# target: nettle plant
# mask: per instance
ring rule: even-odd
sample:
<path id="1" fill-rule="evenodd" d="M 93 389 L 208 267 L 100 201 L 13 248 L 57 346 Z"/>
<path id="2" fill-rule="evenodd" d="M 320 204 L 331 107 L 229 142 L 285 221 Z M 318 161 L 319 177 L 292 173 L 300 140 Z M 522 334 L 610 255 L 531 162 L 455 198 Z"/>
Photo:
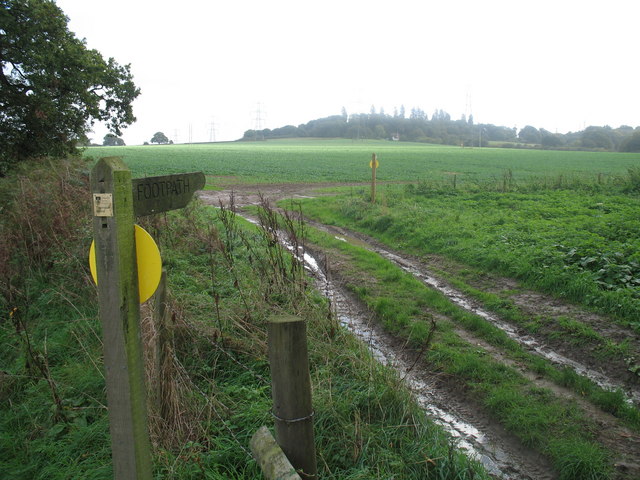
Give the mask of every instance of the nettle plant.
<path id="1" fill-rule="evenodd" d="M 585 255 L 580 253 L 576 247 L 570 249 L 564 254 L 563 260 L 566 266 L 575 266 L 582 270 L 593 272 L 593 278 L 600 287 L 607 290 L 616 290 L 624 288 L 633 288 L 640 287 L 640 263 L 630 258 L 623 253 L 618 251 L 614 252 L 599 253 L 591 255 Z"/>

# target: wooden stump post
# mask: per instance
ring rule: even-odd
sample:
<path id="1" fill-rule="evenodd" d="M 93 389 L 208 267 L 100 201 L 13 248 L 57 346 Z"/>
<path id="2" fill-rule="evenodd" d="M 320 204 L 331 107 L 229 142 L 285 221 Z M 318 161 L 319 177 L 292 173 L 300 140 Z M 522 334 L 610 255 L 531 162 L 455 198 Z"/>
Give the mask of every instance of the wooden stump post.
<path id="1" fill-rule="evenodd" d="M 297 316 L 274 316 L 269 319 L 268 332 L 269 359 L 271 371 L 272 384 L 273 414 L 275 421 L 276 438 L 283 451 L 302 479 L 317 479 L 317 469 L 313 425 L 313 415 L 306 332 L 306 323 Z"/>
<path id="2" fill-rule="evenodd" d="M 131 174 L 120 158 L 102 158 L 91 171 L 94 214 L 93 226 L 96 251 L 96 263 L 100 316 L 103 332 L 107 395 L 115 480 L 148 480 L 152 479 L 151 453 L 147 422 L 146 400 L 140 328 L 139 299 L 134 231 L 134 221 Z"/>

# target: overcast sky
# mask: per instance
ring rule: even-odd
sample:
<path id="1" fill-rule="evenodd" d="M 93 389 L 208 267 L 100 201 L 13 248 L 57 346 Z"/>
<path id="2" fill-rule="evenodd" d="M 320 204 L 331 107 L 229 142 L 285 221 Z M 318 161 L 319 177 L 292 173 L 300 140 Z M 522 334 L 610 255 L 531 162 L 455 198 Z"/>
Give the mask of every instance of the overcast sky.
<path id="1" fill-rule="evenodd" d="M 123 133 L 127 145 L 141 144 L 159 130 L 176 142 L 240 139 L 246 129 L 298 125 L 313 119 L 339 113 L 344 106 L 349 113 L 368 112 L 373 105 L 391 115 L 395 106 L 420 107 L 430 116 L 435 109 L 444 109 L 454 120 L 471 111 L 476 122 L 521 128 L 528 124 L 557 132 L 578 131 L 589 125 L 640 126 L 640 63 L 638 59 L 640 1 L 636 0 L 436 0 L 324 0 L 320 1 L 288 0 L 56 0 L 58 5 L 70 19 L 69 29 L 106 57 L 114 57 L 119 64 L 131 64 L 135 82 L 143 91 L 133 105 L 138 121 Z M 91 137 L 100 143 L 106 131 L 98 125 Z"/>

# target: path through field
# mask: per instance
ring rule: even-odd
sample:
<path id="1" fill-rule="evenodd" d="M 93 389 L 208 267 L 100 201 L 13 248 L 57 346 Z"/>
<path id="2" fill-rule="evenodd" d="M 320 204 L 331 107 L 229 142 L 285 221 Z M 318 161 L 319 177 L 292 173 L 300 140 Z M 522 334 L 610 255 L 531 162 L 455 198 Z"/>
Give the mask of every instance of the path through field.
<path id="1" fill-rule="evenodd" d="M 406 348 L 406 343 L 390 335 L 371 319 L 372 313 L 342 286 L 351 281 L 348 271 L 342 270 L 340 257 L 325 259 L 325 252 L 315 260 L 312 252 L 307 252 L 307 262 L 318 283 L 318 288 L 331 299 L 340 321 L 366 343 L 379 361 L 393 366 L 405 380 L 426 412 L 459 440 L 460 447 L 479 459 L 495 477 L 506 479 L 553 479 L 557 476 L 548 460 L 538 453 L 525 447 L 517 438 L 508 432 L 462 389 L 449 379 L 433 373 L 416 359 L 417 352 Z M 527 332 L 479 306 L 476 301 L 454 288 L 436 272 L 455 272 L 465 267 L 436 256 L 418 259 L 395 251 L 364 235 L 309 221 L 310 225 L 345 241 L 361 246 L 386 258 L 425 283 L 429 287 L 443 292 L 453 303 L 488 320 L 529 351 L 558 365 L 570 368 L 608 389 L 620 388 L 635 405 L 640 404 L 640 386 L 623 364 L 602 361 L 595 352 L 555 335 L 552 326 L 535 333 Z M 496 360 L 517 369 L 534 385 L 553 391 L 556 395 L 573 400 L 589 414 L 598 426 L 597 440 L 614 454 L 615 479 L 640 479 L 640 435 L 621 425 L 618 419 L 592 405 L 575 392 L 559 386 L 507 358 L 500 351 L 472 333 L 459 328 L 457 334 L 466 341 L 477 346 Z M 554 318 L 560 315 L 568 316 L 589 326 L 603 336 L 617 342 L 628 338 L 632 354 L 640 356 L 640 336 L 597 315 L 543 294 L 518 288 L 515 280 L 486 275 L 474 288 L 494 293 L 502 290 L 519 291 L 510 298 L 525 312 Z M 224 191 L 200 191 L 200 198 L 209 205 L 228 204 L 232 197 L 236 208 L 260 204 L 261 197 L 273 202 L 285 198 L 300 198 L 318 195 L 313 190 L 333 185 L 282 184 L 278 185 L 240 185 Z"/>

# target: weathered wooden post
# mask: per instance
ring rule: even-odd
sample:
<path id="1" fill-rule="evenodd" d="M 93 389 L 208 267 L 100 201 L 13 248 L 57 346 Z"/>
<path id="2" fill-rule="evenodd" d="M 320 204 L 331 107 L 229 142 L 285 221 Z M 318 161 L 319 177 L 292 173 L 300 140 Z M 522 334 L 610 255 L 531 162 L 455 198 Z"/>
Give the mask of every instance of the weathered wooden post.
<path id="1" fill-rule="evenodd" d="M 297 316 L 271 316 L 268 325 L 268 335 L 269 355 L 272 383 L 273 413 L 275 421 L 276 439 L 290 462 L 303 479 L 317 479 L 316 454 L 313 427 L 313 415 L 306 332 L 306 323 Z"/>
<path id="2" fill-rule="evenodd" d="M 371 202 L 375 204 L 376 194 L 376 171 L 379 164 L 377 157 L 375 153 L 372 154 L 372 159 L 370 163 L 370 166 L 372 170 L 372 175 L 371 196 Z"/>
<path id="3" fill-rule="evenodd" d="M 114 478 L 118 480 L 133 479 L 152 479 L 151 452 L 148 432 L 142 351 L 139 326 L 140 317 L 136 254 L 135 250 L 133 205 L 131 175 L 129 170 L 119 158 L 103 158 L 94 167 L 91 174 L 91 186 L 93 195 L 94 217 L 93 221 L 101 323 L 103 332 L 107 395 L 113 458 Z"/>

